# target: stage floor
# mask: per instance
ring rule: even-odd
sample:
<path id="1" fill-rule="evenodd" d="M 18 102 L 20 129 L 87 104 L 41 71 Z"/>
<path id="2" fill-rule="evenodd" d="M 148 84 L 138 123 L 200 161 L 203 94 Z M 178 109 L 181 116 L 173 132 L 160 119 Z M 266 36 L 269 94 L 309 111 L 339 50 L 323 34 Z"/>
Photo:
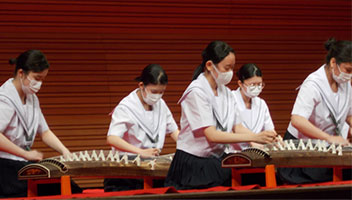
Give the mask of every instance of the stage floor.
<path id="1" fill-rule="evenodd" d="M 340 182 L 331 182 L 315 184 L 278 186 L 280 187 L 269 189 L 271 188 L 260 187 L 259 185 L 255 185 L 232 187 L 218 187 L 196 190 L 177 190 L 173 187 L 157 188 L 141 190 L 136 190 L 116 192 L 105 192 L 101 189 L 92 189 L 86 190 L 81 194 L 75 194 L 67 196 L 46 196 L 27 198 L 13 198 L 16 199 L 27 199 L 25 200 L 34 199 L 352 199 L 352 181 L 342 181 Z"/>

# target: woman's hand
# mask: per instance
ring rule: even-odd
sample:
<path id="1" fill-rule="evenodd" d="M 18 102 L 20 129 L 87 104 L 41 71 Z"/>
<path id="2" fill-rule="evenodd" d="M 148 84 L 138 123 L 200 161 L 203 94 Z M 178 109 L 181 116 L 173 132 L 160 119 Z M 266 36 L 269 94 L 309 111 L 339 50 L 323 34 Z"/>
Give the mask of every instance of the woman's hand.
<path id="1" fill-rule="evenodd" d="M 142 157 L 148 158 L 158 156 L 160 152 L 160 150 L 156 148 L 150 148 L 148 149 L 141 149 L 141 151 L 139 153 L 141 156 Z"/>
<path id="2" fill-rule="evenodd" d="M 68 150 L 66 149 L 62 154 L 64 158 L 68 160 L 69 158 L 73 158 L 73 154 Z"/>
<path id="3" fill-rule="evenodd" d="M 328 142 L 330 143 L 341 144 L 342 146 L 346 146 L 350 144 L 351 143 L 347 142 L 349 141 L 340 136 L 332 136 L 330 135 L 327 139 Z"/>
<path id="4" fill-rule="evenodd" d="M 270 143 L 274 142 L 276 137 L 277 137 L 277 133 L 274 131 L 263 131 L 258 134 L 255 134 L 256 136 L 255 140 L 257 141 L 254 141 L 262 144 Z"/>
<path id="5" fill-rule="evenodd" d="M 36 150 L 29 150 L 31 151 L 27 151 L 25 155 L 25 159 L 29 161 L 39 161 L 43 159 L 43 153 L 40 152 Z"/>
<path id="6" fill-rule="evenodd" d="M 264 148 L 264 145 L 263 144 L 259 144 L 254 142 L 251 142 L 249 143 L 251 147 L 262 149 Z"/>

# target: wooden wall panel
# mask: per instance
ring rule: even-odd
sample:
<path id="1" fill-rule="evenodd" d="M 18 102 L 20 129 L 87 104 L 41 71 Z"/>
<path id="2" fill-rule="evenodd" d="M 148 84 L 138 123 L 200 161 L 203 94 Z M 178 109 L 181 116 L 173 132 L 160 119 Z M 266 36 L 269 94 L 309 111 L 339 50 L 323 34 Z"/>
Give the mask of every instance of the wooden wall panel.
<path id="1" fill-rule="evenodd" d="M 0 0 L 0 83 L 13 75 L 13 67 L 7 64 L 8 59 L 28 49 L 39 49 L 45 52 L 51 64 L 50 72 L 39 94 L 42 109 L 51 128 L 71 151 L 90 149 L 108 149 L 105 140 L 110 120 L 109 114 L 118 102 L 138 85 L 133 80 L 148 63 L 160 63 L 169 75 L 169 84 L 164 97 L 178 123 L 180 116 L 180 106 L 176 104 L 183 91 L 189 83 L 194 69 L 201 61 L 201 52 L 210 41 L 218 39 L 228 42 L 236 51 L 236 70 L 244 63 L 254 62 L 263 70 L 266 87 L 261 96 L 267 101 L 277 130 L 281 135 L 286 131 L 292 107 L 297 93 L 295 89 L 309 73 L 324 63 L 325 52 L 323 42 L 333 35 L 338 38 L 351 40 L 352 13 L 350 0 L 314 0 L 310 1 L 278 0 L 195 0 L 191 1 L 179 0 L 150 1 L 144 0 L 118 1 L 100 0 L 78 0 L 74 1 L 42 0 L 27 1 L 21 0 Z M 58 155 L 38 140 L 33 147 L 44 152 L 46 157 Z M 175 152 L 175 143 L 167 138 L 163 153 Z M 229 87 L 235 90 L 237 81 L 235 77 Z"/>

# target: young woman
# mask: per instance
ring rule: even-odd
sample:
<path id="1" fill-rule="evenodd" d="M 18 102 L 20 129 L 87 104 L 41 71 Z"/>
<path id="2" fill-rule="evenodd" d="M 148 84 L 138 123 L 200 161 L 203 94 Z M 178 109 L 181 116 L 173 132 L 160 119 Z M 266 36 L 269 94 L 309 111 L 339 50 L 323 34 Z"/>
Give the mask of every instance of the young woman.
<path id="1" fill-rule="evenodd" d="M 242 121 L 242 125 L 247 128 L 254 133 L 259 133 L 263 131 L 270 131 L 275 132 L 273 122 L 267 105 L 265 101 L 259 97 L 258 97 L 265 85 L 263 81 L 262 74 L 261 70 L 254 64 L 250 63 L 248 64 L 244 64 L 237 72 L 238 80 L 237 84 L 239 86 L 237 90 L 231 91 L 235 98 L 235 102 L 237 103 L 237 108 L 238 112 L 241 117 Z M 259 184 L 265 187 L 265 175 L 262 173 L 253 173 L 249 174 L 242 174 L 242 185 Z M 262 148 L 262 144 L 260 144 L 253 142 L 247 143 L 238 143 L 231 145 L 233 149 L 238 150 L 243 150 L 249 147 L 253 147 Z"/>
<path id="2" fill-rule="evenodd" d="M 168 82 L 168 78 L 165 72 L 159 64 L 150 64 L 143 69 L 140 77 L 136 78 L 138 82 L 138 88 L 133 91 L 120 102 L 116 107 L 113 112 L 107 139 L 107 143 L 111 145 L 113 150 L 116 149 L 121 152 L 128 152 L 132 155 L 140 154 L 143 157 L 153 157 L 158 155 L 163 147 L 166 133 L 170 135 L 176 142 L 179 131 L 178 127 L 168 107 L 162 98 Z M 143 188 L 143 184 L 142 180 L 130 179 L 105 179 L 104 184 L 105 191 L 114 191 L 132 189 L 139 189 Z"/>
<path id="3" fill-rule="evenodd" d="M 43 158 L 43 154 L 35 150 L 30 150 L 37 133 L 41 136 L 43 142 L 66 157 L 70 156 L 70 152 L 60 141 L 49 128 L 41 111 L 39 101 L 36 94 L 40 89 L 41 85 L 48 73 L 49 64 L 44 54 L 38 50 L 29 50 L 17 56 L 17 59 L 11 59 L 10 64 L 16 64 L 14 77 L 7 80 L 0 88 L 0 197 L 27 196 L 27 181 L 19 181 L 17 178 L 17 171 L 32 161 L 38 161 Z"/>
<path id="4" fill-rule="evenodd" d="M 258 97 L 265 85 L 263 81 L 262 74 L 261 70 L 254 64 L 250 63 L 249 64 L 245 64 L 239 69 L 237 73 L 238 79 L 238 89 L 233 91 L 239 114 L 243 120 L 242 124 L 251 131 L 255 133 L 259 133 L 263 131 L 271 131 L 275 132 L 273 123 L 268 107 L 266 103 L 262 98 Z M 259 147 L 262 145 L 252 142 L 251 144 L 247 143 L 238 143 L 241 150 L 253 146 Z"/>
<path id="5" fill-rule="evenodd" d="M 233 49 L 227 44 L 221 41 L 212 41 L 202 53 L 203 61 L 201 65 L 196 69 L 191 83 L 182 96 L 179 102 L 182 108 L 181 125 L 181 130 L 177 142 L 177 149 L 165 182 L 165 186 L 173 186 L 179 189 L 204 188 L 222 185 L 230 185 L 231 169 L 221 168 L 221 158 L 224 156 L 225 144 L 240 142 L 249 142 L 268 143 L 274 140 L 276 134 L 271 132 L 264 132 L 259 134 L 247 133 L 239 133 L 249 131 L 239 124 L 240 120 L 236 112 L 235 101 L 230 89 L 225 86 L 231 81 L 235 62 L 235 54 Z"/>
<path id="6" fill-rule="evenodd" d="M 326 63 L 317 70 L 309 75 L 304 81 L 300 87 L 291 115 L 291 122 L 283 139 L 303 139 L 308 138 L 325 140 L 329 143 L 335 143 L 345 145 L 350 144 L 346 139 L 348 134 L 352 134 L 351 128 L 352 126 L 352 91 L 350 82 L 352 75 L 352 41 L 336 41 L 333 37 L 324 44 L 328 52 L 326 58 Z M 301 183 L 317 182 L 328 181 L 332 179 L 332 170 L 324 168 L 284 168 L 278 170 L 283 181 L 296 184 Z"/>

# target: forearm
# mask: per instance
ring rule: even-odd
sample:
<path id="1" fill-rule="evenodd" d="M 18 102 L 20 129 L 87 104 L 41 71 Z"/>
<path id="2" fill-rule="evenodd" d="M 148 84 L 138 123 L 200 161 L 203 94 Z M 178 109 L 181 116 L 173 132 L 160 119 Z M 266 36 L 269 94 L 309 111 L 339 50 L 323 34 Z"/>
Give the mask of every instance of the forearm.
<path id="1" fill-rule="evenodd" d="M 263 144 L 260 144 L 255 142 L 251 142 L 249 143 L 251 147 L 259 148 L 263 148 Z"/>
<path id="2" fill-rule="evenodd" d="M 0 151 L 3 151 L 20 157 L 25 158 L 26 153 L 27 151 L 18 146 L 13 143 L 6 137 L 1 133 L 0 134 Z"/>
<path id="3" fill-rule="evenodd" d="M 53 149 L 62 154 L 70 153 L 69 152 L 69 151 L 63 144 L 56 136 L 51 130 L 45 131 L 47 132 L 42 133 L 42 139 L 44 143 Z"/>
<path id="4" fill-rule="evenodd" d="M 238 124 L 234 126 L 233 131 L 235 133 L 239 133 L 250 134 L 254 134 L 252 131 L 245 127 L 241 124 Z"/>
<path id="5" fill-rule="evenodd" d="M 352 116 L 348 116 L 346 120 L 346 121 L 349 125 L 349 132 L 347 133 L 349 133 L 347 137 L 350 138 L 352 138 Z"/>
<path id="6" fill-rule="evenodd" d="M 176 142 L 177 142 L 177 139 L 179 134 L 179 130 L 178 130 L 174 131 L 174 132 L 170 134 L 171 138 Z"/>
<path id="7" fill-rule="evenodd" d="M 291 123 L 298 131 L 302 133 L 306 136 L 310 138 L 327 140 L 330 135 L 324 132 L 315 126 L 305 118 L 301 116 L 296 115 L 292 115 L 291 118 Z"/>
<path id="8" fill-rule="evenodd" d="M 142 149 L 141 149 L 130 144 L 120 137 L 118 136 L 107 136 L 107 143 L 112 146 L 119 150 L 127 152 L 135 153 L 136 154 L 140 154 L 140 153 Z"/>
<path id="9" fill-rule="evenodd" d="M 352 127 L 352 116 L 348 116 L 346 120 L 346 121 L 349 125 L 351 129 Z"/>
<path id="10" fill-rule="evenodd" d="M 219 143 L 229 143 L 246 142 L 250 142 L 255 140 L 255 134 L 251 133 L 231 133 L 219 131 L 213 126 L 211 126 L 204 129 L 204 133 L 207 138 L 210 142 Z"/>

